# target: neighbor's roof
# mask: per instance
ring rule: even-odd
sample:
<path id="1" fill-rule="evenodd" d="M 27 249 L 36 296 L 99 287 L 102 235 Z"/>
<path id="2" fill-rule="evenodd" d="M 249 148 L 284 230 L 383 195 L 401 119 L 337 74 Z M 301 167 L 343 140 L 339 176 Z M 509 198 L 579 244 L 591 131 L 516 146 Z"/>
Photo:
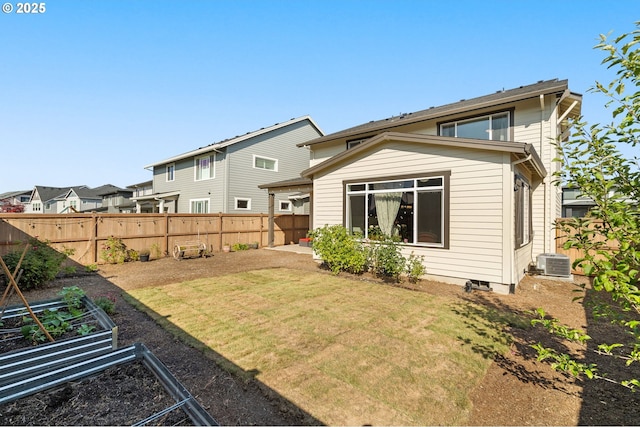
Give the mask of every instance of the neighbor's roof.
<path id="1" fill-rule="evenodd" d="M 312 126 L 322 135 L 325 135 L 309 115 L 297 118 L 293 118 L 283 123 L 277 123 L 269 127 L 264 128 L 238 136 L 214 143 L 167 159 L 150 164 L 144 167 L 146 169 L 191 157 L 217 150 L 239 142 L 283 128 L 302 121 L 309 121 Z"/>
<path id="2" fill-rule="evenodd" d="M 344 151 L 301 172 L 301 176 L 305 178 L 313 178 L 313 175 L 326 169 L 335 166 L 352 158 L 371 148 L 389 141 L 395 141 L 469 149 L 505 152 L 510 153 L 516 158 L 524 160 L 523 165 L 531 171 L 541 177 L 545 177 L 547 173 L 546 169 L 534 148 L 531 144 L 510 142 L 446 137 L 411 133 L 389 132 L 384 132 L 350 149 Z"/>
<path id="3" fill-rule="evenodd" d="M 453 103 L 388 118 L 381 120 L 373 121 L 320 137 L 297 145 L 300 147 L 313 145 L 324 142 L 338 139 L 371 136 L 377 133 L 398 127 L 427 120 L 431 120 L 449 115 L 463 113 L 537 97 L 543 95 L 555 93 L 580 97 L 582 96 L 568 91 L 568 80 L 554 80 L 543 81 L 509 90 L 500 90 L 495 93 Z"/>

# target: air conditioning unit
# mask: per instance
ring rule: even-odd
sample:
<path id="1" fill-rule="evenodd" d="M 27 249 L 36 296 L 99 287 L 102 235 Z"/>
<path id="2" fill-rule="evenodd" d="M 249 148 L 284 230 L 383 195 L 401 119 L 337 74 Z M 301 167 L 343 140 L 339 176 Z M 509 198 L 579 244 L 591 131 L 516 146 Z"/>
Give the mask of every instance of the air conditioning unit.
<path id="1" fill-rule="evenodd" d="M 563 254 L 549 253 L 539 254 L 537 258 L 537 268 L 542 271 L 544 275 L 562 277 L 571 277 L 571 262 L 569 257 Z"/>

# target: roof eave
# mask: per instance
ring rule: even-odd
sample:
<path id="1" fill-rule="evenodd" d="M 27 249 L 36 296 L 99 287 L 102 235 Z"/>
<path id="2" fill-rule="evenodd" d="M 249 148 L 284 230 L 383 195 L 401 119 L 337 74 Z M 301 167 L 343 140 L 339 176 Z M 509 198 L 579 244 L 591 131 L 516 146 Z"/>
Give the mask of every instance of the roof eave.
<path id="1" fill-rule="evenodd" d="M 426 144 L 431 145 L 504 152 L 513 154 L 522 158 L 531 157 L 528 161 L 533 169 L 543 178 L 547 173 L 537 153 L 531 144 L 461 138 L 456 138 L 419 134 L 391 132 L 384 132 L 353 148 L 344 151 L 318 164 L 306 169 L 301 172 L 302 177 L 312 179 L 313 175 L 323 170 L 371 148 L 376 145 L 388 141 L 409 142 Z"/>

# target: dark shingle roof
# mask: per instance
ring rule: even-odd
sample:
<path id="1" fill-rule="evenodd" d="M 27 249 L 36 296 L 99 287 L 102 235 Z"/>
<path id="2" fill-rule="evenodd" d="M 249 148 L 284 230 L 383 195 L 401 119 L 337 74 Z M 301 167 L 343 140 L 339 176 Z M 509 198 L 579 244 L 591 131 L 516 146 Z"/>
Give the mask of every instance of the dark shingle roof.
<path id="1" fill-rule="evenodd" d="M 368 136 L 400 126 L 463 112 L 469 112 L 474 110 L 539 96 L 540 94 L 561 93 L 568 90 L 568 80 L 562 80 L 554 79 L 507 90 L 500 90 L 495 93 L 427 109 L 366 123 L 324 136 L 298 145 L 299 146 L 306 146 L 346 137 Z"/>

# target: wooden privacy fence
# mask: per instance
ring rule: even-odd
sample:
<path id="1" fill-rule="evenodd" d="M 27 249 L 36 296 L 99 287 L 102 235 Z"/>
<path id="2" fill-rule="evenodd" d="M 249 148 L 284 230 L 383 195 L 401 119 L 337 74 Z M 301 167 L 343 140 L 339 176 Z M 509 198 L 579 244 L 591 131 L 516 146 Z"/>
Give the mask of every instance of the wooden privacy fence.
<path id="1" fill-rule="evenodd" d="M 577 259 L 583 257 L 584 252 L 574 248 L 564 249 L 563 246 L 567 240 L 566 233 L 560 229 L 556 227 L 556 253 L 567 255 L 570 259 L 572 264 Z M 607 241 L 607 246 L 610 249 L 618 249 L 618 241 L 609 241 L 608 242 L 604 236 L 596 233 L 595 238 L 599 241 Z M 578 274 L 582 275 L 583 272 L 581 268 L 572 269 L 573 274 Z M 556 221 L 558 223 L 572 220 L 569 218 L 558 218 Z M 591 228 L 602 223 L 602 221 L 595 221 L 590 224 Z"/>
<path id="2" fill-rule="evenodd" d="M 219 252 L 225 244 L 243 243 L 247 244 L 257 242 L 261 247 L 268 245 L 268 214 L 63 214 L 22 214 L 0 214 L 0 256 L 16 249 L 16 245 L 33 237 L 49 242 L 53 248 L 59 250 L 68 249 L 73 251 L 72 259 L 84 265 L 100 262 L 100 252 L 107 239 L 112 236 L 122 239 L 127 248 L 138 250 L 149 249 L 155 244 L 163 254 L 170 254 L 174 245 L 186 241 L 202 241 L 210 252 Z M 305 237 L 309 228 L 309 215 L 288 214 L 275 216 L 274 225 L 274 245 L 284 245 L 292 242 L 297 243 L 300 238 Z"/>

